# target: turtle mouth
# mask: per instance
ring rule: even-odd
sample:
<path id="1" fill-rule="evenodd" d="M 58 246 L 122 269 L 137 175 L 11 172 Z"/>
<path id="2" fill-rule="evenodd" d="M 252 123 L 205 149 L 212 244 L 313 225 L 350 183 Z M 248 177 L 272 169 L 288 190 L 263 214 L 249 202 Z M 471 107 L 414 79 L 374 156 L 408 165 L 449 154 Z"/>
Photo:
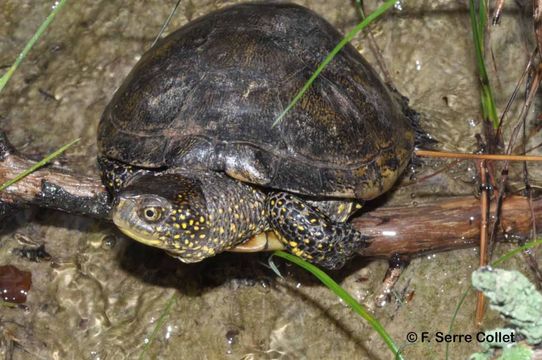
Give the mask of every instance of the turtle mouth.
<path id="1" fill-rule="evenodd" d="M 119 228 L 122 233 L 137 241 L 149 246 L 163 248 L 164 246 L 163 242 L 157 236 L 152 226 L 141 221 L 138 215 L 137 208 L 137 202 L 135 198 L 129 198 L 119 197 L 113 206 L 112 215 L 113 223 Z"/>

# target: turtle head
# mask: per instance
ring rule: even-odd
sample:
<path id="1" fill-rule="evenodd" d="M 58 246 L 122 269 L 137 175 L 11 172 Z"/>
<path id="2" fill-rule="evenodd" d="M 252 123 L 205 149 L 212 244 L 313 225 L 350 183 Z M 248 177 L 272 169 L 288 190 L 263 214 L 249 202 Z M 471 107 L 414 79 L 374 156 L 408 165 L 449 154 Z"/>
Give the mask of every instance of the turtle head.
<path id="1" fill-rule="evenodd" d="M 208 235 L 209 231 L 205 198 L 200 184 L 192 179 L 176 174 L 147 174 L 135 178 L 118 194 L 112 212 L 113 223 L 124 233 L 130 237 L 144 244 L 166 250 L 172 255 L 187 263 L 200 261 L 217 253 L 209 244 Z"/>

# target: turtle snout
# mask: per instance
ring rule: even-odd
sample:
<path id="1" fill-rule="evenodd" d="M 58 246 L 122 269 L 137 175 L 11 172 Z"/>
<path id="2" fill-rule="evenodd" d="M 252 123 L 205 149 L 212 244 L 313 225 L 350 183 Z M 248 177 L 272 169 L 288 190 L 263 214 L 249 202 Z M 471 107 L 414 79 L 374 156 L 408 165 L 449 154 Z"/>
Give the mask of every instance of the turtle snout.
<path id="1" fill-rule="evenodd" d="M 112 210 L 112 219 L 114 223 L 124 234 L 137 241 L 153 247 L 163 247 L 162 241 L 158 238 L 156 229 L 159 224 L 158 222 L 153 223 L 145 220 L 141 214 L 139 201 L 137 197 L 123 196 L 119 196 L 114 203 Z"/>

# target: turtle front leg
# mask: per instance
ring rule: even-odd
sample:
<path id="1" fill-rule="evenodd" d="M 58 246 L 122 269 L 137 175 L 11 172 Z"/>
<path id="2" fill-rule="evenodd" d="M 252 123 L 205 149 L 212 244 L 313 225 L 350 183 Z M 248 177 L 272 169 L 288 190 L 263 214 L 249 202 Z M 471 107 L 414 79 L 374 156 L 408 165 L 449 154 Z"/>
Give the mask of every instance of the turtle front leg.
<path id="1" fill-rule="evenodd" d="M 269 224 L 284 244 L 288 251 L 314 264 L 330 269 L 337 269 L 342 267 L 346 261 L 368 245 L 370 239 L 353 228 L 351 224 L 347 223 L 334 222 L 323 212 L 297 197 L 289 193 L 277 192 L 268 194 L 266 205 Z"/>

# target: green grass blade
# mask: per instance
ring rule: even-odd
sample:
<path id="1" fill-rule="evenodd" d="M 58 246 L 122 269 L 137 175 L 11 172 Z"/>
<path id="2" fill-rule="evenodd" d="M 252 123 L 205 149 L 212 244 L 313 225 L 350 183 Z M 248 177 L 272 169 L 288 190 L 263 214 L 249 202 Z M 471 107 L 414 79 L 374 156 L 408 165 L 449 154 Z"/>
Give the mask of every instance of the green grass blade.
<path id="1" fill-rule="evenodd" d="M 155 46 L 155 45 L 160 39 L 162 35 L 170 23 L 181 2 L 181 0 L 177 0 L 177 1 L 166 20 L 159 31 L 159 32 L 155 39 L 151 45 L 151 48 Z"/>
<path id="2" fill-rule="evenodd" d="M 403 356 L 400 352 L 399 348 L 381 324 L 369 313 L 346 291 L 323 271 L 311 264 L 298 257 L 282 251 L 275 251 L 273 255 L 283 258 L 299 266 L 308 271 L 317 278 L 327 287 L 348 305 L 359 315 L 368 322 L 373 329 L 378 333 L 386 344 L 394 354 L 396 358 L 402 360 Z"/>
<path id="3" fill-rule="evenodd" d="M 483 35 L 485 30 L 487 11 L 485 2 L 482 0 L 480 2 L 479 14 L 477 15 L 475 8 L 474 0 L 469 0 L 469 11 L 473 36 L 476 57 L 481 87 L 481 103 L 484 120 L 492 123 L 494 129 L 498 129 L 499 123 L 495 103 L 490 84 L 484 60 L 484 39 Z"/>
<path id="4" fill-rule="evenodd" d="M 538 239 L 530 242 L 525 243 L 525 244 L 510 251 L 505 254 L 498 259 L 492 262 L 490 266 L 496 266 L 506 261 L 517 254 L 526 250 L 537 247 L 542 245 L 542 239 Z"/>
<path id="5" fill-rule="evenodd" d="M 453 334 L 452 330 L 457 318 L 459 311 L 467 297 L 469 293 L 473 290 L 472 287 L 470 287 L 464 291 L 461 297 L 459 302 L 456 307 L 453 315 L 449 325 L 448 334 Z M 446 342 L 445 351 L 445 359 L 448 360 L 449 358 L 449 352 L 450 342 Z"/>
<path id="6" fill-rule="evenodd" d="M 70 147 L 79 141 L 81 139 L 76 139 L 66 144 L 57 150 L 47 156 L 29 168 L 25 170 L 14 178 L 0 185 L 0 191 L 4 190 L 8 187 L 17 182 L 28 175 L 41 167 L 45 165 L 57 157 L 65 151 Z"/>
<path id="7" fill-rule="evenodd" d="M 310 87 L 314 81 L 328 64 L 329 64 L 339 51 L 355 37 L 358 33 L 383 14 L 398 1 L 396 0 L 387 0 L 383 5 L 370 14 L 344 37 L 335 48 L 331 51 L 305 84 L 286 108 L 277 118 L 273 124 L 273 127 L 279 124 L 287 113 L 291 110 Z"/>
<path id="8" fill-rule="evenodd" d="M 163 326 L 167 317 L 168 317 L 171 312 L 172 307 L 175 302 L 177 294 L 175 291 L 167 302 L 165 307 L 157 321 L 155 326 L 147 342 L 144 346 L 138 358 L 141 360 L 150 346 L 154 341 L 159 331 Z"/>
<path id="9" fill-rule="evenodd" d="M 18 56 L 15 61 L 7 71 L 0 79 L 0 93 L 21 63 L 26 57 L 30 51 L 33 46 L 42 35 L 45 31 L 49 25 L 60 11 L 67 1 L 68 0 L 61 0 L 54 6 L 52 11 L 27 43 L 22 52 Z"/>

